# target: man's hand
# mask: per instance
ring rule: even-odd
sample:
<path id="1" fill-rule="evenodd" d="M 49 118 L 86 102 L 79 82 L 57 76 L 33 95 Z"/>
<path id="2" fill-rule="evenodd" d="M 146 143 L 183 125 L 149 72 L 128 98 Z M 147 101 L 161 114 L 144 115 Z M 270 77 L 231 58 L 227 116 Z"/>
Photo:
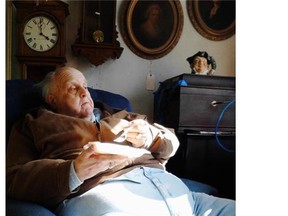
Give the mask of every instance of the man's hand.
<path id="1" fill-rule="evenodd" d="M 123 128 L 123 134 L 119 137 L 122 137 L 122 139 L 118 139 L 118 138 L 113 141 L 115 141 L 120 140 L 117 142 L 121 142 L 125 140 L 126 140 L 131 143 L 135 147 L 143 147 L 147 142 L 151 142 L 152 140 L 152 135 L 150 131 L 149 125 L 146 121 L 141 119 L 139 119 L 131 121 L 128 127 Z"/>
<path id="2" fill-rule="evenodd" d="M 83 150 L 79 156 L 74 160 L 74 168 L 77 175 L 80 180 L 83 181 L 92 177 L 102 172 L 112 168 L 124 162 L 128 164 L 129 160 L 128 157 L 121 155 L 117 155 L 99 154 L 95 153 L 93 145 L 90 145 L 89 148 Z"/>

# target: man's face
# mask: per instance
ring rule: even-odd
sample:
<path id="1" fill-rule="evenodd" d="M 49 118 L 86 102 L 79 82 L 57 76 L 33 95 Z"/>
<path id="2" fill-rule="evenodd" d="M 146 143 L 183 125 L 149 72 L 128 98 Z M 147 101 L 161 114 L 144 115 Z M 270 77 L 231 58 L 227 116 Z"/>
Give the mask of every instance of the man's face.
<path id="1" fill-rule="evenodd" d="M 193 68 L 198 72 L 200 73 L 203 72 L 207 71 L 209 69 L 208 66 L 207 59 L 203 57 L 197 56 L 194 60 L 192 65 L 190 66 Z"/>
<path id="2" fill-rule="evenodd" d="M 70 69 L 70 70 L 63 71 L 57 75 L 56 82 L 53 88 L 51 97 L 54 98 L 48 103 L 59 113 L 64 114 L 70 116 L 77 117 L 85 119 L 90 120 L 91 116 L 93 112 L 94 104 L 90 94 L 87 88 L 87 81 L 81 72 L 77 70 Z"/>

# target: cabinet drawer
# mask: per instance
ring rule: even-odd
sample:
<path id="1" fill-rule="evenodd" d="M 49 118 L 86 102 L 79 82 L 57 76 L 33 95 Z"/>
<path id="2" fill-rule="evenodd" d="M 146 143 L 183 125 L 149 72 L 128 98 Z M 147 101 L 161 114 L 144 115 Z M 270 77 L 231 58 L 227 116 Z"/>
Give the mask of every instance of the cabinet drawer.
<path id="1" fill-rule="evenodd" d="M 179 116 L 179 127 L 182 128 L 214 128 L 221 113 L 225 107 L 229 102 L 235 98 L 235 91 L 227 89 L 217 89 L 186 87 L 181 87 L 180 90 Z M 219 129 L 231 128 L 235 128 L 235 103 L 232 103 L 226 110 L 223 116 L 219 125 Z"/>

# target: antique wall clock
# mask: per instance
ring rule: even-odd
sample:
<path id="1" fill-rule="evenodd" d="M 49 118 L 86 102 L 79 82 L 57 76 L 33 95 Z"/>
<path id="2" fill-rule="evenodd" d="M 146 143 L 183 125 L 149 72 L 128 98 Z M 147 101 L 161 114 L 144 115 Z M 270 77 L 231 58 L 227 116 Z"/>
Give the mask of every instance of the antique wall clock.
<path id="1" fill-rule="evenodd" d="M 120 57 L 122 53 L 123 49 L 118 41 L 117 42 L 118 33 L 116 30 L 115 18 L 116 12 L 116 0 L 86 0 L 82 2 L 82 19 L 81 26 L 79 30 L 79 34 L 74 44 L 72 44 L 72 50 L 75 55 L 81 55 L 85 57 L 93 64 L 97 66 L 100 65 L 109 59 L 115 59 Z"/>
<path id="2" fill-rule="evenodd" d="M 17 39 L 18 43 L 16 55 L 21 65 L 22 79 L 31 79 L 37 81 L 41 80 L 49 72 L 58 67 L 65 65 L 66 61 L 65 53 L 66 45 L 66 36 L 65 29 L 66 17 L 69 15 L 68 4 L 59 0 L 15 1 L 13 3 L 16 9 L 16 13 Z"/>

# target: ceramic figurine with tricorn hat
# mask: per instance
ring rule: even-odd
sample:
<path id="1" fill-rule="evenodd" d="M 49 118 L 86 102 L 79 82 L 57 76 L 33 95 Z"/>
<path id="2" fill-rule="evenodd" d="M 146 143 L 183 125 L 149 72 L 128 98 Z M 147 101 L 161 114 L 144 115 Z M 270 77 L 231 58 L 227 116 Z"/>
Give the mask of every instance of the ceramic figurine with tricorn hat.
<path id="1" fill-rule="evenodd" d="M 189 57 L 186 59 L 189 63 L 192 70 L 191 72 L 192 74 L 201 75 L 213 75 L 215 72 L 216 66 L 216 62 L 213 57 L 209 55 L 206 51 L 198 51 L 197 53 L 190 57 Z"/>

